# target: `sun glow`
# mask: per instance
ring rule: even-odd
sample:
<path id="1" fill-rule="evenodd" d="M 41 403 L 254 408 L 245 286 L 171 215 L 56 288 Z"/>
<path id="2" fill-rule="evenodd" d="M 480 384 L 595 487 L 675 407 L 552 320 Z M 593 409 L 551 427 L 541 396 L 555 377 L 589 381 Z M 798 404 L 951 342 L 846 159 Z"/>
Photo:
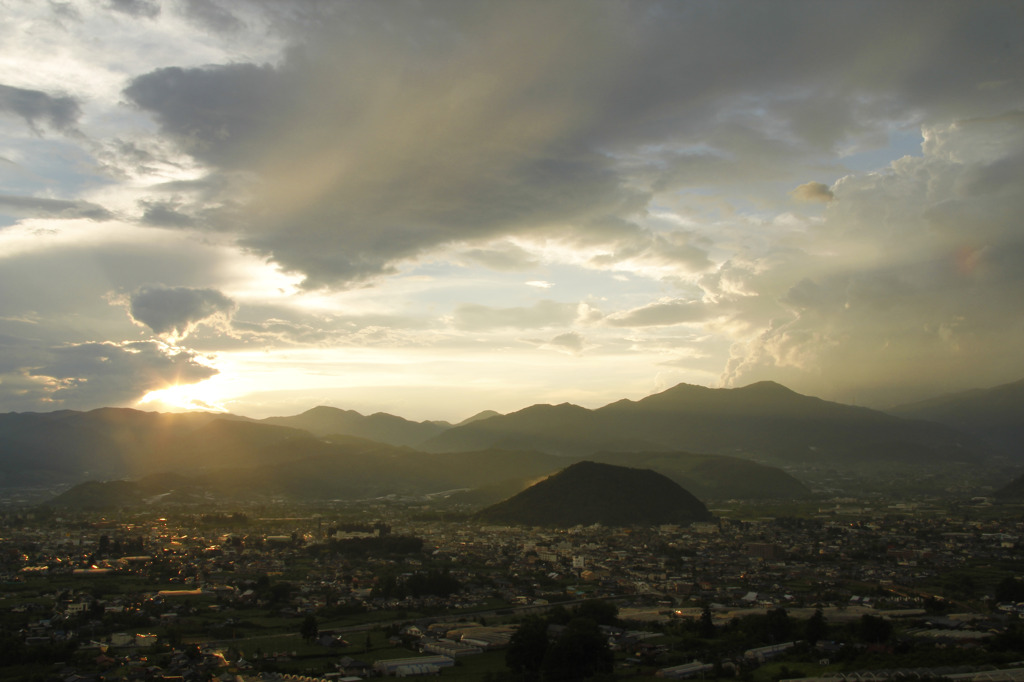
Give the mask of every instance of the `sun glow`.
<path id="1" fill-rule="evenodd" d="M 149 408 L 159 411 L 179 412 L 184 411 L 229 412 L 223 405 L 224 397 L 211 380 L 190 384 L 180 384 L 148 392 L 139 402 L 137 406 Z"/>

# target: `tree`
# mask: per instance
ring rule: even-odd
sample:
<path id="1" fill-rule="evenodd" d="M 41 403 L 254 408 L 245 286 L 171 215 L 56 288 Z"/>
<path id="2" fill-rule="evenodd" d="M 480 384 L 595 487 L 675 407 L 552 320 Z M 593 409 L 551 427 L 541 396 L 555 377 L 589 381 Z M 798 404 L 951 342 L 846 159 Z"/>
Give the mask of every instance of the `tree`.
<path id="1" fill-rule="evenodd" d="M 547 634 L 547 623 L 544 619 L 537 616 L 528 616 L 520 625 L 518 629 L 511 638 L 506 653 L 506 664 L 512 672 L 522 676 L 523 680 L 537 680 L 549 645 Z"/>
<path id="2" fill-rule="evenodd" d="M 775 609 L 769 610 L 766 614 L 767 620 L 766 624 L 768 641 L 771 643 L 780 643 L 788 641 L 791 637 L 792 631 L 792 624 L 785 608 L 780 607 Z"/>
<path id="3" fill-rule="evenodd" d="M 311 643 L 317 639 L 319 632 L 317 619 L 312 613 L 305 616 L 300 628 L 300 634 L 307 643 Z"/>
<path id="4" fill-rule="evenodd" d="M 713 617 L 709 605 L 705 603 L 702 610 L 699 626 L 700 637 L 707 639 L 711 639 L 715 637 L 716 633 L 716 628 L 713 621 Z"/>
<path id="5" fill-rule="evenodd" d="M 871 643 L 880 644 L 888 641 L 891 636 L 893 631 L 893 627 L 891 622 L 883 617 L 864 614 L 861 618 L 859 625 L 860 636 L 865 641 Z"/>
<path id="6" fill-rule="evenodd" d="M 996 586 L 995 593 L 995 597 L 998 602 L 1019 602 L 1024 601 L 1024 582 L 1012 575 L 1006 577 Z"/>
<path id="7" fill-rule="evenodd" d="M 594 621 L 599 625 L 617 625 L 618 621 L 618 609 L 616 605 L 610 601 L 594 599 L 590 599 L 582 602 L 574 609 L 574 616 L 581 618 L 586 618 Z"/>
<path id="8" fill-rule="evenodd" d="M 592 620 L 584 618 L 574 618 L 569 623 L 564 633 L 547 651 L 542 666 L 545 681 L 577 680 L 604 673 L 611 673 L 613 669 L 613 655 L 598 625 Z"/>
<path id="9" fill-rule="evenodd" d="M 271 585 L 269 589 L 269 598 L 271 603 L 274 604 L 285 602 L 289 599 L 292 591 L 292 587 L 289 583 L 283 582 L 278 582 Z"/>
<path id="10" fill-rule="evenodd" d="M 815 645 L 826 636 L 828 628 L 827 622 L 821 609 L 816 609 L 814 613 L 808 620 L 805 625 L 804 632 L 804 637 L 811 646 Z"/>

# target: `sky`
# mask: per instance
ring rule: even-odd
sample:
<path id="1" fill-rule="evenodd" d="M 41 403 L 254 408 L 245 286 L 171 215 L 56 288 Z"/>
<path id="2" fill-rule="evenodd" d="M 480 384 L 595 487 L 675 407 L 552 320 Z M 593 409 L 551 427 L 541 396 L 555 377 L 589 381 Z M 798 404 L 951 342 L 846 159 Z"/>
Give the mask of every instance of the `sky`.
<path id="1" fill-rule="evenodd" d="M 828 400 L 877 408 L 1024 378 L 1024 5 L 1016 0 L 841 2 L 534 1 L 160 0 L 0 0 L 0 412 L 126 406 L 149 410 L 208 409 L 256 417 L 296 414 L 317 405 L 457 422 L 487 408 L 507 413 L 537 403 L 599 405 L 648 395 L 681 383 L 733 388 L 768 379 Z"/>

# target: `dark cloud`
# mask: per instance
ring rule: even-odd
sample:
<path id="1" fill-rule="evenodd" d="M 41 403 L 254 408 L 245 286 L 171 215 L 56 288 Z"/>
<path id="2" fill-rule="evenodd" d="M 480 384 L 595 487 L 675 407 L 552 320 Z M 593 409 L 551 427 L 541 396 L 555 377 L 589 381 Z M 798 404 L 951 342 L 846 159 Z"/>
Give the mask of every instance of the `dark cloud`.
<path id="1" fill-rule="evenodd" d="M 99 205 L 84 201 L 74 201 L 20 196 L 0 195 L 0 212 L 12 216 L 21 218 L 25 217 L 69 219 L 87 219 L 97 221 L 111 220 L 114 216 L 111 212 Z"/>
<path id="2" fill-rule="evenodd" d="M 125 95 L 138 106 L 154 113 L 165 133 L 176 139 L 185 151 L 197 158 L 223 168 L 238 169 L 255 163 L 265 151 L 273 134 L 286 134 L 287 111 L 297 105 L 297 87 L 273 67 L 250 64 L 233 64 L 203 69 L 164 68 L 136 78 L 125 90 Z"/>
<path id="3" fill-rule="evenodd" d="M 120 344 L 110 343 L 90 343 L 64 346 L 50 349 L 48 362 L 28 371 L 29 376 L 45 382 L 45 400 L 49 408 L 86 409 L 107 405 L 115 406 L 133 403 L 151 391 L 181 384 L 190 384 L 215 376 L 217 371 L 198 362 L 196 354 L 188 351 L 172 351 L 157 342 L 133 342 Z"/>
<path id="4" fill-rule="evenodd" d="M 161 69 L 135 79 L 125 93 L 195 157 L 222 170 L 250 170 L 260 178 L 245 224 L 243 243 L 307 278 L 306 286 L 342 285 L 393 271 L 401 261 L 450 242 L 476 242 L 507 234 L 603 234 L 615 245 L 655 192 L 736 180 L 738 170 L 766 181 L 792 177 L 796 167 L 833 157 L 838 148 L 878 143 L 894 118 L 913 119 L 928 111 L 973 113 L 1020 101 L 1015 90 L 995 85 L 979 90 L 979 72 L 995 83 L 1014 81 L 1021 50 L 999 5 L 967 9 L 955 3 L 937 3 L 898 31 L 907 11 L 887 4 L 872 5 L 877 13 L 848 8 L 777 5 L 761 8 L 666 3 L 566 5 L 528 2 L 473 7 L 445 3 L 395 12 L 382 3 L 335 6 L 313 4 L 280 15 L 281 30 L 303 40 L 280 65 L 235 64 L 197 69 Z M 647 254 L 705 269 L 710 265 L 701 249 L 668 241 L 652 241 Z M 599 266 L 630 258 L 635 248 L 613 248 Z M 957 96 L 958 82 L 972 97 Z"/>
<path id="5" fill-rule="evenodd" d="M 19 338 L 0 334 L 0 383 L 5 388 L 0 393 L 0 410 L 43 411 L 58 409 L 92 409 L 97 407 L 133 404 L 150 391 L 180 384 L 194 383 L 215 375 L 218 371 L 199 362 L 199 356 L 190 351 L 172 350 L 157 342 L 95 343 L 64 344 L 57 346 L 41 346 L 37 340 Z"/>
<path id="6" fill-rule="evenodd" d="M 75 20 L 80 19 L 80 14 L 76 8 L 69 2 L 58 2 L 54 0 L 49 0 L 49 6 L 57 17 L 64 17 Z"/>
<path id="7" fill-rule="evenodd" d="M 185 0 L 184 10 L 187 16 L 196 23 L 215 32 L 222 33 L 237 31 L 244 26 L 243 22 L 221 5 L 211 0 Z"/>
<path id="8" fill-rule="evenodd" d="M 454 313 L 453 323 L 459 330 L 483 330 L 501 328 L 538 328 L 570 324 L 577 314 L 578 306 L 574 304 L 543 300 L 529 307 L 496 308 L 475 304 L 464 304 L 457 307 Z"/>
<path id="9" fill-rule="evenodd" d="M 155 18 L 160 14 L 161 10 L 159 3 L 152 0 L 109 0 L 109 8 L 125 14 L 138 17 Z"/>
<path id="10" fill-rule="evenodd" d="M 179 338 L 184 338 L 200 323 L 216 316 L 227 318 L 234 312 L 236 306 L 232 300 L 217 290 L 175 287 L 144 286 L 130 296 L 130 315 L 136 320 L 145 324 L 158 334 L 167 334 Z"/>
<path id="11" fill-rule="evenodd" d="M 178 211 L 179 204 L 175 202 L 144 201 L 139 203 L 144 210 L 141 220 L 144 224 L 157 227 L 187 228 L 196 226 L 196 220 L 191 216 Z"/>
<path id="12" fill-rule="evenodd" d="M 6 112 L 22 118 L 34 131 L 39 132 L 40 125 L 44 124 L 58 131 L 72 131 L 81 113 L 78 102 L 73 97 L 63 96 L 53 96 L 40 91 L 18 88 L 0 84 L 0 112 Z"/>

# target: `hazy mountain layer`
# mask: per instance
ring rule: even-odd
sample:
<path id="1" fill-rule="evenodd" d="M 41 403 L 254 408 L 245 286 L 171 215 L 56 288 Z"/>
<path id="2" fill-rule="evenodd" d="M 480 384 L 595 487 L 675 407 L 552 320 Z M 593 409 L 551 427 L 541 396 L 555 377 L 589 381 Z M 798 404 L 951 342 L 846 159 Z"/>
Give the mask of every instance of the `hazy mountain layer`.
<path id="1" fill-rule="evenodd" d="M 452 426 L 446 422 L 415 422 L 396 416 L 385 413 L 376 413 L 367 417 L 355 411 L 319 406 L 298 415 L 290 417 L 273 417 L 261 421 L 264 423 L 301 429 L 318 436 L 337 434 L 351 435 L 393 445 L 407 445 L 412 446 L 439 434 Z"/>
<path id="2" fill-rule="evenodd" d="M 492 450 L 468 453 L 425 453 L 350 437 L 331 437 L 336 443 L 310 438 L 283 441 L 260 450 L 257 459 L 266 460 L 275 452 L 281 463 L 242 467 L 230 467 L 187 476 L 175 474 L 153 475 L 138 483 L 120 480 L 101 483 L 90 481 L 77 485 L 51 502 L 55 506 L 82 507 L 114 507 L 153 503 L 184 503 L 217 500 L 266 500 L 278 498 L 297 500 L 360 500 L 392 495 L 416 497 L 430 496 L 455 503 L 484 506 L 511 496 L 564 467 L 566 459 L 541 453 Z M 603 454 L 603 462 L 633 463 L 656 470 L 707 499 L 799 498 L 809 494 L 806 486 L 780 470 L 736 458 L 682 453 L 658 453 L 651 455 Z"/>
<path id="3" fill-rule="evenodd" d="M 944 424 L 989 442 L 993 446 L 1005 451 L 1019 461 L 1024 459 L 1024 380 L 995 387 L 955 393 L 920 402 L 890 408 L 886 412 L 905 418 L 922 419 Z"/>
<path id="4" fill-rule="evenodd" d="M 798 479 L 778 468 L 764 465 L 740 458 L 722 455 L 707 455 L 684 453 L 645 452 L 641 453 L 600 453 L 589 457 L 592 461 L 628 467 L 650 469 L 666 476 L 702 500 L 735 498 L 746 499 L 795 499 L 809 496 L 812 492 Z"/>

